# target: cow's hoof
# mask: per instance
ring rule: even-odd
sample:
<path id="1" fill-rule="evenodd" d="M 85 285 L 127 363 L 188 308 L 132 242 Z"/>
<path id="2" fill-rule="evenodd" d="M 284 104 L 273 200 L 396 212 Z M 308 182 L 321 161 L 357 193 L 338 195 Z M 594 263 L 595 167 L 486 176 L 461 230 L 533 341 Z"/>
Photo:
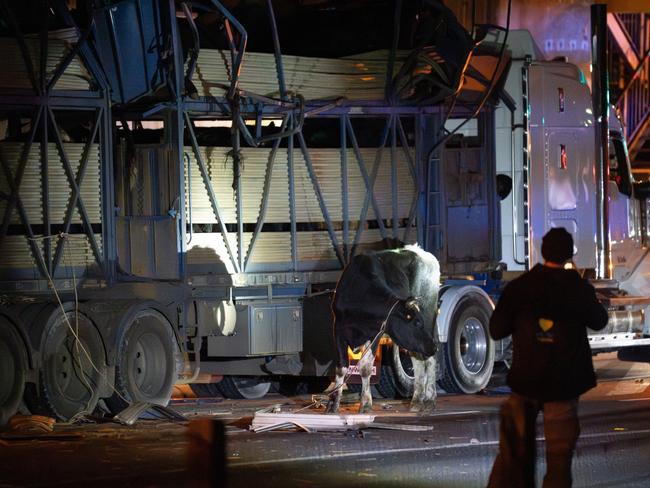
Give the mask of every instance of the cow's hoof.
<path id="1" fill-rule="evenodd" d="M 338 412 L 338 406 L 333 402 L 329 402 L 326 407 L 325 412 L 325 414 L 337 414 Z"/>
<path id="2" fill-rule="evenodd" d="M 417 413 L 421 415 L 426 415 L 432 413 L 436 408 L 436 401 L 419 402 L 415 404 L 411 404 L 410 408 L 410 412 Z"/>
<path id="3" fill-rule="evenodd" d="M 421 403 L 411 403 L 409 410 L 413 413 L 419 413 L 423 411 L 424 407 L 425 406 Z"/>
<path id="4" fill-rule="evenodd" d="M 365 414 L 373 412 L 372 411 L 372 406 L 367 404 L 365 405 L 361 405 L 359 409 L 359 413 L 361 414 Z"/>

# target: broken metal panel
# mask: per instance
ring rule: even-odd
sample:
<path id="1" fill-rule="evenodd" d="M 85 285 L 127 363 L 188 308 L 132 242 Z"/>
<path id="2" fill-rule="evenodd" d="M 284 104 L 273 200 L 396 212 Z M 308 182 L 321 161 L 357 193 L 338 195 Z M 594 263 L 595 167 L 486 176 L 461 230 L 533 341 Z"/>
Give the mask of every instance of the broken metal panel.
<path id="1" fill-rule="evenodd" d="M 285 77 L 287 93 L 299 93 L 307 100 L 345 97 L 354 100 L 383 100 L 387 73 L 388 50 L 379 50 L 343 58 L 335 59 L 285 55 L 281 57 L 285 73 L 290 73 Z M 223 91 L 230 88 L 229 76 L 231 63 L 225 51 L 202 49 L 199 55 L 197 67 L 192 80 L 201 96 L 220 97 L 225 95 Z M 239 87 L 244 90 L 268 96 L 279 96 L 275 56 L 271 54 L 246 52 L 243 58 L 243 67 L 240 74 Z M 406 58 L 407 52 L 399 51 L 397 55 L 394 72 L 396 74 L 402 61 Z"/>
<path id="2" fill-rule="evenodd" d="M 115 4 L 107 8 L 98 8 L 92 13 L 95 24 L 94 43 L 112 89 L 111 96 L 116 103 L 128 103 L 151 93 L 165 84 L 167 76 L 165 70 L 167 63 L 163 60 L 166 55 L 167 44 L 161 41 L 164 35 L 162 24 L 167 13 L 163 3 L 151 0 L 127 0 Z"/>

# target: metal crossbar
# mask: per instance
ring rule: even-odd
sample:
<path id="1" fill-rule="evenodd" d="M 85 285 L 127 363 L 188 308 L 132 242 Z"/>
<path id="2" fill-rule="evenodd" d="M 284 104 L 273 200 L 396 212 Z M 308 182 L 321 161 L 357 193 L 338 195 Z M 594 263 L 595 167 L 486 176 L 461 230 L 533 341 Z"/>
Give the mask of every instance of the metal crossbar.
<path id="1" fill-rule="evenodd" d="M 221 216 L 222 214 L 219 204 L 202 155 L 195 134 L 194 125 L 188 113 L 184 113 L 188 130 L 190 135 L 193 152 L 194 152 L 205 187 L 206 187 L 212 208 L 219 226 L 222 237 L 231 262 L 237 273 L 241 272 L 238 260 L 235 257 L 230 245 L 228 238 L 228 232 Z"/>
<path id="2" fill-rule="evenodd" d="M 394 115 L 390 115 L 387 120 L 382 137 L 381 143 L 377 150 L 371 175 L 368 182 L 367 176 L 364 179 L 367 189 L 362 210 L 360 217 L 359 227 L 358 227 L 353 246 L 355 248 L 358 246 L 366 221 L 368 209 L 371 199 L 372 200 L 375 212 L 376 219 L 379 224 L 381 238 L 386 240 L 387 236 L 386 231 L 381 214 L 378 213 L 378 207 L 373 190 L 381 161 L 382 152 L 386 145 L 391 128 L 394 121 Z M 365 166 L 363 172 L 365 172 Z"/>
<path id="3" fill-rule="evenodd" d="M 255 229 L 247 251 L 244 263 L 244 272 L 246 271 L 250 259 L 254 251 L 257 240 L 265 221 L 268 204 L 274 164 L 277 152 L 280 145 L 281 139 L 277 139 L 274 144 L 268 158 L 261 202 L 260 207 L 260 211 Z M 281 133 L 285 130 L 288 120 L 287 116 L 283 120 L 281 128 Z"/>
<path id="4" fill-rule="evenodd" d="M 62 233 L 68 234 L 74 212 L 75 207 L 81 207 L 80 190 L 85 174 L 86 168 L 93 142 L 95 141 L 103 112 L 103 109 L 96 110 L 95 120 L 91 131 L 91 135 L 84 148 L 75 179 L 75 185 L 71 187 L 71 196 L 66 210 Z M 90 222 L 86 222 L 85 227 L 91 231 L 87 235 L 90 242 L 97 261 L 100 265 L 103 263 L 92 229 Z M 65 238 L 58 241 L 52 265 L 52 275 L 55 273 L 61 258 L 65 244 Z M 55 121 L 52 113 L 52 123 L 55 124 Z M 64 166 L 69 163 L 65 161 Z"/>

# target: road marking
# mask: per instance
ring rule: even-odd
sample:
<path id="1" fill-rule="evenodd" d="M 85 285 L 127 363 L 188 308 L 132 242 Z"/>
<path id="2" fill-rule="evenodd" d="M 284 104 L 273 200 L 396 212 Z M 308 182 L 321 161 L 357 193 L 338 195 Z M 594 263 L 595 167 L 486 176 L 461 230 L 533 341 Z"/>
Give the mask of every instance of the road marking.
<path id="1" fill-rule="evenodd" d="M 437 451 L 462 448 L 482 446 L 498 446 L 499 440 L 476 442 L 475 438 L 469 442 L 457 443 L 449 445 L 431 446 L 392 449 L 383 449 L 370 452 L 366 451 L 362 452 L 357 451 L 353 452 L 338 453 L 335 455 L 316 455 L 294 458 L 273 459 L 258 461 L 245 461 L 238 463 L 230 463 L 229 466 L 234 467 L 240 467 L 299 462 L 321 461 L 334 460 L 338 459 L 382 455 L 387 454 L 391 455 L 405 453 L 412 453 L 430 451 Z M 589 434 L 581 434 L 579 439 L 587 438 L 591 439 L 595 439 L 603 437 L 608 438 L 625 436 L 629 436 L 635 434 L 650 434 L 650 429 L 645 429 L 641 430 L 611 431 L 601 433 Z M 544 436 L 535 438 L 537 442 L 544 441 Z"/>

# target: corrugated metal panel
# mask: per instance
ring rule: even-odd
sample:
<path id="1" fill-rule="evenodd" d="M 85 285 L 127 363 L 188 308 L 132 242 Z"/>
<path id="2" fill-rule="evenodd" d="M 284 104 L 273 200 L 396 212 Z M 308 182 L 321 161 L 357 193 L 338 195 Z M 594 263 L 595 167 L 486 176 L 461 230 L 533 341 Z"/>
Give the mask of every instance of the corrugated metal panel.
<path id="1" fill-rule="evenodd" d="M 55 144 L 51 142 L 48 146 L 49 166 L 48 164 L 50 219 L 52 224 L 60 224 L 64 222 L 65 212 L 70 200 L 71 191 L 61 158 Z M 32 224 L 42 224 L 41 156 L 39 144 L 33 144 L 30 151 L 21 186 L 19 191 L 29 219 Z M 81 197 L 89 217 L 92 223 L 101 223 L 101 198 L 99 148 L 98 144 L 92 144 L 83 181 L 80 189 Z M 11 169 L 14 176 L 18 166 L 23 144 L 17 143 L 1 142 L 0 151 Z M 77 143 L 64 143 L 64 148 L 73 172 L 76 176 L 85 145 Z M 3 171 L 0 175 L 0 191 L 11 193 Z M 12 225 L 21 223 L 18 212 L 14 211 L 11 221 Z M 72 223 L 82 223 L 76 207 L 72 219 Z M 6 201 L 0 201 L 0 215 L 3 215 L 6 205 Z"/>
<path id="2" fill-rule="evenodd" d="M 5 237 L 0 247 L 0 255 L 3 257 L 0 260 L 0 268 L 7 269 L 33 269 L 35 274 L 35 278 L 39 278 L 39 274 L 36 262 L 32 256 L 30 246 L 26 237 L 13 235 Z M 68 236 L 64 251 L 61 257 L 60 268 L 64 268 L 68 266 L 89 266 L 95 263 L 94 255 L 87 236 L 78 234 Z M 95 234 L 100 252 L 102 249 L 102 238 L 101 234 Z M 43 242 L 42 240 L 37 244 L 43 253 Z M 59 240 L 55 238 L 52 242 L 53 249 Z"/>
<path id="3" fill-rule="evenodd" d="M 309 153 L 331 220 L 342 221 L 342 209 L 340 167 L 340 151 L 336 149 L 311 149 Z M 320 222 L 324 221 L 302 154 L 299 150 L 294 156 L 295 163 L 297 222 Z M 391 152 L 387 148 L 382 151 L 381 160 L 374 186 L 374 193 L 383 218 L 392 218 L 391 167 Z M 349 217 L 351 221 L 358 220 L 366 197 L 366 188 L 353 151 L 349 150 L 347 154 L 348 166 L 348 193 Z M 399 218 L 407 218 L 416 188 L 407 166 L 406 157 L 399 149 L 397 153 L 398 177 L 398 202 Z M 363 147 L 360 151 L 368 174 L 372 173 L 377 149 Z M 374 219 L 374 212 L 370 205 L 367 219 Z"/>
<path id="4" fill-rule="evenodd" d="M 233 165 L 232 158 L 226 155 L 232 148 L 214 147 L 200 147 L 225 223 L 237 223 L 235 193 L 232 188 L 233 180 Z M 247 223 L 256 223 L 259 214 L 266 170 L 270 149 L 249 148 L 242 150 L 243 164 L 241 171 L 241 180 L 243 200 L 243 220 Z M 274 165 L 270 194 L 265 222 L 289 222 L 286 152 L 278 151 Z M 191 159 L 192 222 L 197 223 L 217 223 L 197 162 L 191 148 L 186 147 L 185 150 Z M 189 193 L 186 187 L 186 205 L 189 205 Z"/>
<path id="5" fill-rule="evenodd" d="M 0 38 L 0 51 L 2 58 L 2 68 L 0 72 L 0 86 L 7 88 L 31 88 L 32 86 L 18 42 L 13 38 Z M 89 81 L 91 77 L 77 57 L 75 57 L 56 83 L 53 89 L 62 90 L 82 90 L 86 91 L 90 89 Z M 48 80 L 71 49 L 72 43 L 62 40 L 49 39 L 46 71 Z M 40 79 L 40 39 L 26 38 L 25 42 L 29 51 L 37 80 Z"/>
<path id="6" fill-rule="evenodd" d="M 212 272 L 218 271 L 231 273 L 235 272 L 229 263 L 221 233 L 201 233 L 194 235 L 191 243 L 188 247 L 187 263 L 191 265 L 210 265 L 215 267 Z M 250 264 L 291 263 L 291 241 L 289 232 L 265 232 L 260 234 L 253 254 L 250 260 Z M 298 257 L 299 261 L 336 261 L 336 255 L 327 231 L 317 232 L 301 232 L 297 233 Z M 382 239 L 379 229 L 366 229 L 362 232 L 358 252 L 368 249 L 376 249 L 376 244 Z M 244 233 L 244 249 L 247 249 L 253 233 Z M 415 242 L 417 232 L 414 226 L 407 241 L 411 243 Z M 235 250 L 236 235 L 232 233 L 228 235 L 232 245 Z M 336 232 L 339 243 L 343 242 L 342 232 Z M 350 243 L 354 238 L 355 230 L 350 232 Z M 399 234 L 401 238 L 405 230 L 401 228 Z"/>
<path id="7" fill-rule="evenodd" d="M 296 217 L 298 223 L 320 224 L 320 230 L 297 232 L 298 261 L 331 261 L 337 259 L 301 150 L 294 150 Z M 309 155 L 331 219 L 336 226 L 342 221 L 341 175 L 340 150 L 335 148 L 309 149 Z M 232 184 L 233 180 L 232 159 L 226 155 L 230 148 L 202 147 L 201 150 L 225 223 L 236 224 L 236 202 Z M 244 162 L 241 174 L 244 224 L 256 224 L 259 214 L 266 169 L 270 149 L 242 149 Z M 205 264 L 215 267 L 212 271 L 233 272 L 221 234 L 217 232 L 194 233 L 186 261 L 191 265 Z M 288 224 L 290 220 L 288 208 L 287 151 L 281 150 L 276 153 L 267 214 L 264 222 Z M 250 264 L 285 263 L 291 262 L 291 244 L 290 231 L 280 232 L 260 232 Z M 189 148 L 185 149 L 191 155 L 192 221 L 194 225 L 215 224 L 216 220 L 199 169 Z M 359 221 L 366 194 L 366 187 L 353 150 L 348 150 L 348 182 L 349 218 L 351 222 Z M 392 219 L 391 153 L 387 147 L 382 152 L 374 188 L 375 197 L 384 219 Z M 401 149 L 396 152 L 398 183 L 398 218 L 407 220 L 416 192 L 416 187 L 408 167 L 407 157 Z M 360 249 L 382 240 L 378 229 L 365 229 L 361 236 Z M 377 148 L 362 148 L 360 151 L 368 174 L 372 174 Z M 233 251 L 237 250 L 237 234 L 232 232 L 228 234 Z M 244 251 L 248 248 L 253 233 L 246 232 L 243 237 Z M 354 241 L 356 225 L 352 225 L 348 240 L 350 244 Z M 366 220 L 375 220 L 374 211 L 370 205 Z M 336 231 L 339 246 L 343 243 L 342 231 Z M 411 239 L 417 234 L 413 228 Z M 190 196 L 186 191 L 187 205 Z M 403 236 L 403 227 L 398 234 Z"/>
<path id="8" fill-rule="evenodd" d="M 213 147 L 202 147 L 201 150 L 225 223 L 237 223 L 235 194 L 232 187 L 233 179 L 232 158 L 226 156 L 229 148 Z M 310 149 L 309 154 L 332 221 L 342 221 L 341 179 L 340 150 L 328 149 Z M 270 149 L 242 149 L 244 163 L 241 173 L 243 201 L 243 222 L 255 223 L 259 215 L 266 167 Z M 298 222 L 325 222 L 301 150 L 294 150 L 294 161 L 296 201 L 296 218 Z M 275 160 L 268 206 L 265 223 L 289 223 L 288 198 L 287 154 L 286 150 L 279 150 Z M 217 223 L 200 172 L 191 149 L 185 148 L 191 159 L 192 222 L 196 224 L 203 223 Z M 358 220 L 365 200 L 366 188 L 353 151 L 348 150 L 348 190 L 350 220 Z M 391 167 L 390 150 L 384 149 L 374 188 L 375 195 L 383 218 L 392 218 Z M 400 218 L 408 218 L 411 205 L 416 189 L 408 168 L 405 155 L 400 149 L 397 153 L 398 175 L 398 205 Z M 377 149 L 365 148 L 360 150 L 368 173 L 372 172 Z M 371 206 L 367 218 L 374 219 L 374 213 Z M 189 192 L 186 191 L 186 205 L 189 205 Z"/>
<path id="9" fill-rule="evenodd" d="M 211 233 L 195 233 L 190 243 L 187 247 L 186 261 L 188 265 L 201 265 L 203 272 L 224 273 L 232 274 L 236 272 L 231 262 L 221 234 L 219 233 L 209 232 Z M 236 259 L 237 257 L 237 235 L 234 233 L 228 233 L 229 242 Z"/>
<path id="10" fill-rule="evenodd" d="M 259 234 L 253 254 L 250 259 L 251 264 L 291 262 L 291 238 L 289 232 L 265 232 Z M 245 234 L 246 247 L 250 241 L 252 234 Z"/>
<path id="11" fill-rule="evenodd" d="M 345 97 L 357 100 L 382 100 L 384 96 L 388 51 L 383 50 L 337 59 L 318 58 L 282 55 L 287 92 L 301 93 L 307 99 L 317 99 Z M 230 71 L 230 52 L 203 49 L 200 53 L 193 81 L 202 96 L 223 96 L 224 90 L 214 85 L 219 84 L 229 86 L 228 75 Z M 278 89 L 275 59 L 273 54 L 247 52 L 244 57 L 240 78 L 241 88 L 255 93 L 278 96 Z M 397 72 L 406 53 L 398 52 L 395 73 Z"/>

